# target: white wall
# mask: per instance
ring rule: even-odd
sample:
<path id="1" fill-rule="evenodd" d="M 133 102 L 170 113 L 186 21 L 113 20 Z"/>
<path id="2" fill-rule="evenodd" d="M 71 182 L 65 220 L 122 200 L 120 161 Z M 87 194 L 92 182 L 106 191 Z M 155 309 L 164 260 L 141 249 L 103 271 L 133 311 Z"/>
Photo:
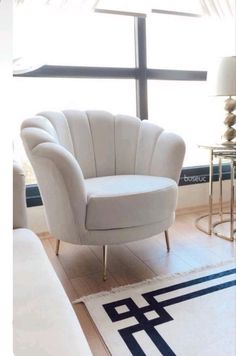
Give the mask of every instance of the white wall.
<path id="1" fill-rule="evenodd" d="M 209 194 L 209 183 L 202 183 L 204 184 L 199 184 L 184 186 L 179 187 L 179 195 L 177 209 L 191 208 L 195 208 L 209 205 L 208 204 Z M 230 201 L 230 181 L 223 181 L 223 198 L 224 202 Z M 213 203 L 218 203 L 219 199 L 219 186 L 218 182 L 214 182 L 213 187 L 213 196 L 214 200 Z"/>
<path id="2" fill-rule="evenodd" d="M 207 206 L 208 202 L 208 193 L 209 189 L 208 183 L 202 183 L 204 184 L 199 184 L 184 186 L 179 187 L 179 195 L 177 208 L 178 210 L 182 209 L 195 208 Z M 46 220 L 44 212 L 44 208 L 42 205 L 38 207 L 27 208 L 28 219 L 28 223 L 30 228 L 37 233 L 44 232 L 48 231 Z M 223 195 L 224 201 L 228 201 L 230 198 L 230 181 L 223 181 Z M 217 181 L 214 184 L 214 203 L 217 203 L 219 198 L 219 187 Z"/>
<path id="3" fill-rule="evenodd" d="M 12 100 L 11 81 L 12 39 L 12 1 L 8 0 L 1 0 L 0 3 L 0 117 L 1 121 L 0 140 L 1 149 L 0 150 L 1 173 L 0 184 L 0 208 L 1 216 L 0 221 L 1 237 L 2 235 L 1 244 L 0 273 L 1 287 L 1 301 L 0 308 L 1 322 L 4 326 L 1 331 L 0 355 L 13 355 L 12 348 L 12 299 L 13 301 L 12 278 L 13 273 L 12 268 L 12 166 L 11 119 L 11 109 L 13 104 Z"/>

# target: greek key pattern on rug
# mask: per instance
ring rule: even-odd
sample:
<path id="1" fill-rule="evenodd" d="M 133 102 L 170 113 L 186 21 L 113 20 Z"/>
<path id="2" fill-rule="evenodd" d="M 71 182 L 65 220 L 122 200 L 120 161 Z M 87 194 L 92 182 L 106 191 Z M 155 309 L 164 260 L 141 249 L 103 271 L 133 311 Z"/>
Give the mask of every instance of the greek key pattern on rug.
<path id="1" fill-rule="evenodd" d="M 157 299 L 160 295 L 179 290 L 209 281 L 213 280 L 217 280 L 225 276 L 228 276 L 236 274 L 236 268 L 222 272 L 213 274 L 181 283 L 173 285 L 142 294 L 143 297 L 147 304 L 143 307 L 138 307 L 132 298 L 121 299 L 111 303 L 104 304 L 103 306 L 105 310 L 112 322 L 115 322 L 133 317 L 136 319 L 137 323 L 131 326 L 118 330 L 120 335 L 129 349 L 132 355 L 145 356 L 145 352 L 141 347 L 134 336 L 134 334 L 140 331 L 144 331 L 152 341 L 161 354 L 165 356 L 172 356 L 176 354 L 169 346 L 165 340 L 161 336 L 156 329 L 155 326 L 174 320 L 169 313 L 165 310 L 165 307 L 216 292 L 236 285 L 236 279 L 233 279 L 227 282 L 221 283 L 192 292 L 158 302 Z"/>

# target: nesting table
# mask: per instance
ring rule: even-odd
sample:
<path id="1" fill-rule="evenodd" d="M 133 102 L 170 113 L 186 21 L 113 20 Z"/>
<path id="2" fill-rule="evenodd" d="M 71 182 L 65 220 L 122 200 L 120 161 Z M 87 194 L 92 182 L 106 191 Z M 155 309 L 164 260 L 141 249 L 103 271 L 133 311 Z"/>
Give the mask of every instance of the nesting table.
<path id="1" fill-rule="evenodd" d="M 197 228 L 203 232 L 210 235 L 214 234 L 219 237 L 230 241 L 234 241 L 235 239 L 234 235 L 236 231 L 234 227 L 235 219 L 235 208 L 234 204 L 235 192 L 235 179 L 236 157 L 236 145 L 226 144 L 212 144 L 208 145 L 199 145 L 200 148 L 207 149 L 209 152 L 209 209 L 208 213 L 197 218 L 195 223 Z M 223 211 L 223 188 L 222 184 L 223 180 L 222 163 L 227 161 L 230 165 L 230 202 L 229 211 Z M 216 212 L 213 211 L 213 167 L 214 159 L 218 159 L 219 169 L 219 188 L 220 192 L 219 197 L 219 210 Z M 219 233 L 221 232 L 216 231 L 216 227 L 225 223 L 229 223 L 229 234 Z M 204 218 L 208 220 L 207 229 L 205 229 L 199 224 Z M 213 215 L 217 215 L 217 220 L 213 223 Z M 226 213 L 230 217 L 226 218 Z"/>

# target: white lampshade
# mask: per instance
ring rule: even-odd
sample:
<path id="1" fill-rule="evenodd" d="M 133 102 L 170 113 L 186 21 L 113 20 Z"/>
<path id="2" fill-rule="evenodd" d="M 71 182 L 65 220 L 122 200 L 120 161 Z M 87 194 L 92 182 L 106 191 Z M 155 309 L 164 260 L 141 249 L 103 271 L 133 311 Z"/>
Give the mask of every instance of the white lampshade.
<path id="1" fill-rule="evenodd" d="M 224 57 L 219 60 L 215 65 L 211 66 L 210 70 L 208 71 L 207 78 L 209 89 L 211 95 L 220 96 L 236 96 L 236 56 L 232 56 L 230 57 Z"/>

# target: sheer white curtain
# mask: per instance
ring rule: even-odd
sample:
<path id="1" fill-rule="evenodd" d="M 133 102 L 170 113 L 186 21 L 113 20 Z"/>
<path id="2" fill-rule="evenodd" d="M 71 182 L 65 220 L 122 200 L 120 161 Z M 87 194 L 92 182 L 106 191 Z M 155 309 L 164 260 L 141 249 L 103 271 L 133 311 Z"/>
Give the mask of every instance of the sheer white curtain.
<path id="1" fill-rule="evenodd" d="M 76 6 L 78 10 L 79 9 L 93 9 L 99 1 L 100 0 L 37 0 L 37 3 L 39 3 L 43 5 L 51 6 L 55 6 L 59 7 L 63 6 L 67 6 L 71 7 L 72 6 Z M 33 0 L 15 0 L 15 3 L 19 5 L 25 3 L 32 1 Z"/>
<path id="2" fill-rule="evenodd" d="M 212 16 L 216 16 L 223 19 L 228 18 L 235 18 L 236 8 L 236 0 L 200 0 L 203 12 L 206 15 Z"/>

